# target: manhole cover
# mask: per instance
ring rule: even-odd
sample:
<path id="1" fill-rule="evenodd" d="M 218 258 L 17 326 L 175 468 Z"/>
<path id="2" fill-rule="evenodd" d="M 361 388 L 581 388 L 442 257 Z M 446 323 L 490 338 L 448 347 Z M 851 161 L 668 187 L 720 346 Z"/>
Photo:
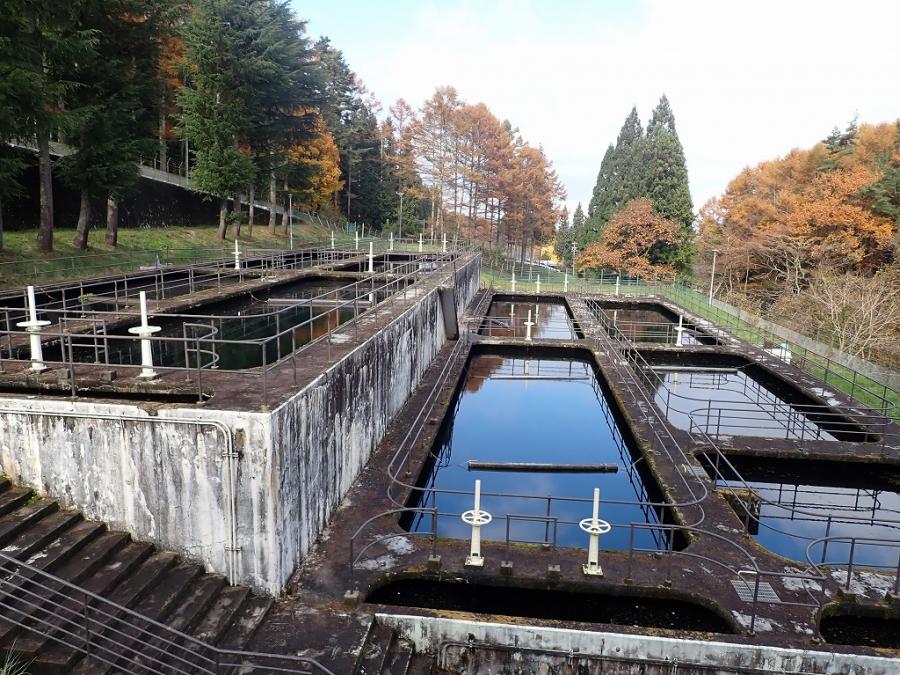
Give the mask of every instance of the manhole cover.
<path id="1" fill-rule="evenodd" d="M 777 604 L 782 602 L 769 582 L 760 582 L 758 586 L 757 599 L 758 602 Z M 755 584 L 742 580 L 731 580 L 732 585 L 739 598 L 745 602 L 752 602 L 754 593 Z"/>

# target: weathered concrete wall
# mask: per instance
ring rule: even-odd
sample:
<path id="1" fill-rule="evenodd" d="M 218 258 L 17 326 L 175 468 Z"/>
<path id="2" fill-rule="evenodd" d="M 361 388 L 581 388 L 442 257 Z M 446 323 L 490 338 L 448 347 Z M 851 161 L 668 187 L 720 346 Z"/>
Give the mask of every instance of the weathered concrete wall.
<path id="1" fill-rule="evenodd" d="M 162 408 L 152 415 L 135 405 L 27 398 L 0 397 L 0 467 L 5 475 L 117 529 L 204 563 L 209 568 L 262 591 L 279 592 L 311 545 L 446 339 L 437 288 L 426 292 L 412 287 L 406 292 L 423 296 L 409 309 L 273 412 L 259 413 L 190 408 Z M 480 259 L 456 272 L 458 314 L 477 291 L 480 277 Z"/>
<path id="2" fill-rule="evenodd" d="M 268 415 L 192 409 L 162 409 L 155 415 L 132 405 L 42 399 L 0 398 L 0 469 L 15 482 L 29 486 L 60 501 L 61 505 L 80 509 L 89 518 L 105 521 L 113 528 L 129 531 L 133 536 L 205 563 L 211 569 L 226 575 L 230 569 L 226 547 L 231 540 L 228 472 L 224 470 L 230 439 L 249 465 L 264 465 L 268 423 Z"/>
<path id="3" fill-rule="evenodd" d="M 313 544 L 332 513 L 382 439 L 389 424 L 399 411 L 446 340 L 443 316 L 437 288 L 430 291 L 411 308 L 272 413 L 272 445 L 276 448 L 274 472 L 279 485 L 280 501 L 269 505 L 271 521 L 278 526 L 277 549 L 266 579 L 254 580 L 274 591 L 280 590 Z M 480 259 L 456 272 L 457 309 L 459 316 L 478 289 L 480 278 Z"/>
<path id="4" fill-rule="evenodd" d="M 438 671 L 450 673 L 489 673 L 493 674 L 575 672 L 587 674 L 624 675 L 640 672 L 646 675 L 709 675 L 713 673 L 728 675 L 765 672 L 812 673 L 851 675 L 889 675 L 897 672 L 898 663 L 896 659 L 797 649 L 791 649 L 700 640 L 677 639 L 643 635 L 583 631 L 557 628 L 402 615 L 376 614 L 378 621 L 396 630 L 414 644 L 416 651 L 438 655 Z M 508 648 L 473 649 L 465 644 L 469 641 Z"/>

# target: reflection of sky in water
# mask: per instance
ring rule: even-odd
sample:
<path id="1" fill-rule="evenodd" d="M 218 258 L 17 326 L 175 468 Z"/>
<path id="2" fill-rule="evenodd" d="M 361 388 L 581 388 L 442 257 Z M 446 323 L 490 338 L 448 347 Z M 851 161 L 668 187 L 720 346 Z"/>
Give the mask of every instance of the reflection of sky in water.
<path id="1" fill-rule="evenodd" d="M 695 424 L 712 435 L 730 435 L 775 438 L 835 440 L 832 436 L 795 408 L 786 403 L 763 385 L 740 370 L 723 372 L 695 370 L 665 370 L 659 369 L 648 375 L 654 383 L 658 381 L 655 393 L 655 402 L 673 425 L 681 429 L 690 430 L 692 414 Z"/>
<path id="2" fill-rule="evenodd" d="M 800 561 L 806 561 L 806 548 L 810 541 L 826 536 L 827 529 L 830 536 L 856 537 L 881 541 L 900 540 L 900 495 L 897 491 L 848 488 L 815 485 L 760 482 L 747 480 L 748 485 L 769 503 L 762 503 L 759 533 L 755 535 L 759 543 L 775 553 Z M 900 548 L 857 543 L 854 553 L 855 564 L 868 565 L 882 565 L 896 570 Z M 816 563 L 824 562 L 845 563 L 849 558 L 850 542 L 830 542 L 826 551 L 820 543 L 811 550 L 811 557 Z M 896 525 L 873 524 L 874 520 L 897 521 Z M 727 485 L 742 487 L 743 483 L 728 481 Z M 828 531 L 827 519 L 831 515 L 832 525 Z"/>
<path id="3" fill-rule="evenodd" d="M 527 333 L 525 323 L 528 318 L 528 312 L 531 311 L 532 329 L 532 337 L 548 339 L 573 339 L 577 337 L 567 310 L 561 303 L 541 302 L 501 302 L 496 300 L 491 302 L 488 315 L 492 320 L 485 321 L 481 328 L 481 334 L 502 337 L 525 337 Z"/>
<path id="4" fill-rule="evenodd" d="M 455 417 L 436 439 L 434 449 L 439 455 L 428 483 L 440 489 L 473 491 L 475 479 L 481 479 L 483 492 L 505 492 L 543 497 L 549 495 L 591 499 L 594 487 L 600 487 L 602 500 L 648 500 L 636 471 L 627 469 L 633 462 L 588 363 L 561 359 L 528 359 L 478 354 L 470 360 L 466 380 L 455 406 Z M 484 539 L 505 540 L 506 514 L 544 516 L 547 512 L 546 500 L 484 495 L 481 506 L 495 517 L 493 522 L 482 531 Z M 467 470 L 467 460 L 483 461 L 561 463 L 615 463 L 619 473 L 538 473 Z M 601 504 L 600 517 L 617 524 L 649 521 L 640 506 L 624 504 Z M 511 520 L 511 539 L 544 542 L 545 536 L 552 541 L 552 529 L 544 523 Z M 591 515 L 590 503 L 552 502 L 552 516 L 575 522 Z M 437 505 L 441 512 L 458 514 L 472 507 L 472 495 L 437 495 Z M 440 535 L 467 539 L 471 530 L 455 515 L 440 518 Z M 574 525 L 559 525 L 558 542 L 565 546 L 587 546 L 587 536 Z M 602 549 L 628 549 L 628 528 L 617 528 L 600 540 Z M 656 547 L 648 530 L 635 530 L 635 544 L 640 547 Z M 430 531 L 428 517 L 415 528 Z M 649 522 L 657 522 L 655 513 L 650 511 Z"/>

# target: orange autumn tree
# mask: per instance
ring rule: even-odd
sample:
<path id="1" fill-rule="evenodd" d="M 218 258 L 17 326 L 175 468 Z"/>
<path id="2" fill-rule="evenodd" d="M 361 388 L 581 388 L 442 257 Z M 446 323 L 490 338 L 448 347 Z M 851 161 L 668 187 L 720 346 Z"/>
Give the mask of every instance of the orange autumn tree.
<path id="1" fill-rule="evenodd" d="M 319 134 L 309 142 L 289 148 L 288 159 L 290 165 L 291 183 L 303 186 L 292 191 L 297 195 L 299 204 L 314 211 L 330 203 L 344 185 L 341 177 L 340 156 L 332 134 L 326 131 L 320 120 L 318 124 Z"/>
<path id="2" fill-rule="evenodd" d="M 667 250 L 678 244 L 680 233 L 679 225 L 657 213 L 650 199 L 638 198 L 627 203 L 623 209 L 614 215 L 604 229 L 601 239 L 591 244 L 575 258 L 578 270 L 613 270 L 647 278 L 671 278 L 675 269 L 664 261 Z"/>
<path id="3" fill-rule="evenodd" d="M 884 158 L 890 154 L 896 137 L 896 126 L 891 124 L 855 126 L 851 124 L 838 146 L 829 148 L 828 143 L 834 136 L 808 150 L 793 150 L 784 157 L 747 168 L 731 181 L 723 195 L 710 201 L 701 209 L 697 242 L 701 262 L 694 270 L 698 277 L 708 278 L 712 251 L 717 250 L 717 291 L 738 291 L 764 299 L 773 299 L 785 292 L 797 295 L 809 284 L 812 274 L 819 269 L 870 274 L 890 261 L 896 226 L 890 218 L 876 212 L 868 190 L 884 176 Z"/>

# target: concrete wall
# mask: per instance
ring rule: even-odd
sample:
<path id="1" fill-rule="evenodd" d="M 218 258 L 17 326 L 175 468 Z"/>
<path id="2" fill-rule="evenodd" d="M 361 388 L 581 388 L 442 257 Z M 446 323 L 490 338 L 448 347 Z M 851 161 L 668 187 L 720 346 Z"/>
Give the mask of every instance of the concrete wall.
<path id="1" fill-rule="evenodd" d="M 0 467 L 5 475 L 93 518 L 206 564 L 208 568 L 263 591 L 278 593 L 305 555 L 398 412 L 446 339 L 437 288 L 427 292 L 408 310 L 272 412 L 259 413 L 190 408 L 161 408 L 153 415 L 135 405 L 0 396 Z M 480 259 L 455 272 L 459 314 L 479 287 Z M 407 293 L 422 293 L 413 286 Z"/>
<path id="2" fill-rule="evenodd" d="M 272 414 L 272 445 L 280 450 L 274 458 L 274 472 L 280 483 L 281 500 L 270 506 L 269 521 L 278 526 L 278 548 L 265 575 L 270 589 L 281 588 L 312 546 L 332 513 L 382 439 L 388 426 L 404 404 L 447 339 L 438 290 L 434 289 L 422 298 L 416 305 L 311 383 Z M 478 288 L 480 277 L 480 260 L 456 272 L 457 309 L 459 316 Z"/>
<path id="3" fill-rule="evenodd" d="M 896 659 L 713 641 L 677 639 L 652 636 L 589 631 L 416 616 L 376 614 L 378 621 L 398 631 L 414 644 L 416 651 L 438 655 L 438 671 L 444 673 L 492 673 L 496 675 L 519 673 L 558 673 L 577 672 L 586 675 L 628 675 L 639 672 L 648 675 L 709 675 L 713 673 L 724 675 L 769 672 L 840 674 L 845 675 L 889 675 L 897 672 L 898 663 Z M 465 644 L 470 640 L 474 643 L 503 646 L 514 649 L 473 649 Z"/>

